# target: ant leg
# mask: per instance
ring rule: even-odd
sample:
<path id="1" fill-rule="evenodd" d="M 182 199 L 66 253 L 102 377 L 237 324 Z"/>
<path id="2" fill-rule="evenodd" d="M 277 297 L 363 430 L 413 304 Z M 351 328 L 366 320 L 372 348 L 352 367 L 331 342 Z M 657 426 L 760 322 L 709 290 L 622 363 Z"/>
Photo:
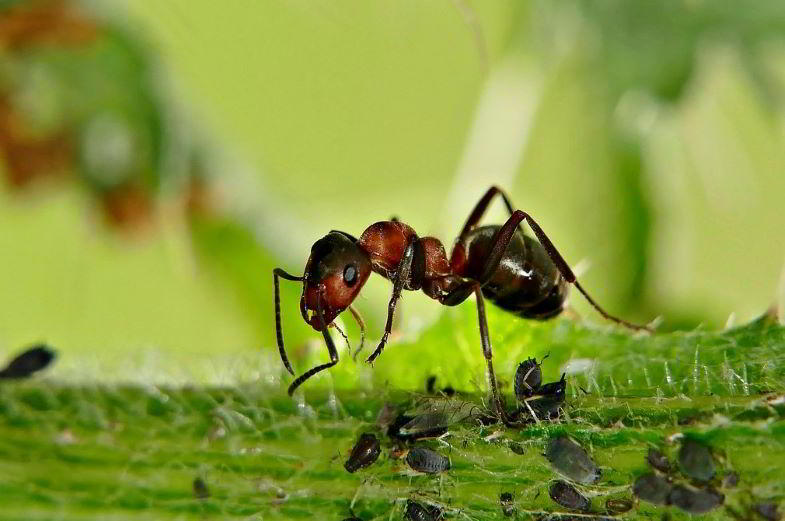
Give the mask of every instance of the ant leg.
<path id="1" fill-rule="evenodd" d="M 513 235 L 517 230 L 521 222 L 525 220 L 554 264 L 567 282 L 573 284 L 592 306 L 605 318 L 631 329 L 653 332 L 650 326 L 635 324 L 614 316 L 605 311 L 582 287 L 567 263 L 541 228 L 531 216 L 520 210 L 515 210 L 509 219 L 497 232 L 492 241 L 493 246 L 487 260 L 486 267 L 479 282 L 484 283 L 491 278 L 507 247 Z"/>
<path id="2" fill-rule="evenodd" d="M 280 268 L 273 269 L 274 287 L 274 303 L 276 327 L 276 333 L 277 343 L 279 350 L 279 354 L 286 369 L 294 376 L 294 372 L 285 351 L 284 344 L 281 321 L 280 302 L 279 277 L 291 281 L 302 281 L 304 277 L 299 277 L 289 274 Z"/>
<path id="3" fill-rule="evenodd" d="M 412 269 L 416 242 L 417 238 L 412 238 L 408 243 L 397 269 L 393 284 L 393 292 L 388 305 L 388 311 L 386 324 L 384 333 L 380 342 L 372 354 L 367 358 L 366 362 L 371 363 L 380 355 L 385 346 L 392 329 L 393 318 L 396 307 L 405 283 L 409 280 Z"/>
<path id="4" fill-rule="evenodd" d="M 324 320 L 324 316 L 321 307 L 321 299 L 318 299 L 317 315 L 320 321 L 321 331 L 325 340 L 330 357 L 330 362 L 319 365 L 309 370 L 293 381 L 288 390 L 288 395 L 292 396 L 295 390 L 308 379 L 321 371 L 337 364 L 339 360 L 339 355 L 328 329 L 327 325 Z"/>
<path id="5" fill-rule="evenodd" d="M 514 209 L 509 199 L 504 191 L 500 188 L 496 186 L 491 186 L 475 206 L 467 220 L 458 238 L 458 241 L 462 240 L 479 222 L 487 210 L 494 196 L 499 195 L 501 196 L 510 215 L 514 214 Z"/>
<path id="6" fill-rule="evenodd" d="M 507 426 L 516 426 L 517 424 L 509 420 L 503 405 L 499 391 L 492 362 L 492 348 L 489 336 L 484 301 L 480 283 L 474 283 L 474 290 L 477 306 L 479 327 L 483 352 L 487 365 L 488 382 L 491 389 L 494 406 L 501 421 Z"/>
<path id="7" fill-rule="evenodd" d="M 352 315 L 360 328 L 361 336 L 360 344 L 358 348 L 354 353 L 352 358 L 355 360 L 364 347 L 365 335 L 366 330 L 365 323 L 360 314 L 351 304 L 348 309 Z"/>
<path id="8" fill-rule="evenodd" d="M 496 243 L 488 260 L 481 282 L 485 283 L 492 274 L 499 262 L 510 239 L 516 230 L 521 230 L 520 223 L 525 220 L 537 237 L 551 259 L 567 282 L 573 284 L 592 306 L 605 318 L 631 329 L 653 332 L 651 327 L 634 324 L 607 313 L 582 287 L 564 259 L 541 228 L 531 216 L 519 210 L 515 210 L 507 194 L 500 188 L 492 185 L 476 205 L 466 222 L 456 243 L 460 242 L 478 223 L 486 211 L 494 196 L 498 195 L 502 197 L 504 203 L 511 217 L 499 231 L 494 241 Z M 496 256 L 499 259 L 494 262 Z"/>

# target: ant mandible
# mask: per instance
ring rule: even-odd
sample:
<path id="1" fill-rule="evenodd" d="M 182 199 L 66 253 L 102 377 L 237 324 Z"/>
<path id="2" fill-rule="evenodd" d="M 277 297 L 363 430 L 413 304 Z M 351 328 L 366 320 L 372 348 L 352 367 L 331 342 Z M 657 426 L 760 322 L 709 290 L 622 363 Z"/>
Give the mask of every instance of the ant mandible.
<path id="1" fill-rule="evenodd" d="M 443 244 L 435 237 L 419 237 L 411 227 L 395 219 L 375 223 L 368 227 L 358 239 L 344 232 L 332 231 L 313 245 L 302 277 L 294 276 L 279 268 L 273 270 L 277 343 L 284 366 L 294 377 L 294 373 L 284 348 L 280 312 L 279 279 L 303 282 L 300 310 L 305 321 L 324 336 L 331 361 L 312 368 L 293 381 L 288 389 L 289 396 L 310 377 L 338 363 L 338 352 L 328 330 L 337 316 L 348 308 L 364 332 L 364 325 L 360 316 L 351 304 L 373 271 L 394 282 L 385 327 L 380 343 L 366 361 L 371 363 L 382 353 L 391 331 L 394 312 L 403 290 L 420 290 L 443 305 L 456 306 L 474 293 L 478 312 L 480 336 L 494 405 L 501 420 L 511 426 L 501 400 L 492 363 L 492 354 L 484 303 L 486 297 L 498 306 L 523 318 L 545 320 L 556 316 L 562 312 L 571 283 L 603 317 L 634 330 L 653 331 L 647 326 L 637 325 L 613 316 L 600 307 L 583 288 L 566 262 L 534 219 L 524 211 L 514 209 L 507 195 L 497 187 L 491 187 L 475 206 L 455 243 L 449 262 Z M 501 197 L 510 215 L 504 225 L 476 226 L 497 194 Z M 525 220 L 538 240 L 524 234 L 520 226 Z"/>

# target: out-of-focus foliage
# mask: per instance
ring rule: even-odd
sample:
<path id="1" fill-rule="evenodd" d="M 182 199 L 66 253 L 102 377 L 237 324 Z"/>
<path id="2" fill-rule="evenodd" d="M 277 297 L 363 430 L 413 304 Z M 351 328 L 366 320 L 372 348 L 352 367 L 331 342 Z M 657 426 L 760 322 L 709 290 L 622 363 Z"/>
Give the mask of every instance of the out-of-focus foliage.
<path id="1" fill-rule="evenodd" d="M 778 200 L 785 187 L 781 106 L 785 87 L 782 6 L 772 1 L 747 10 L 726 2 L 469 2 L 315 5 L 297 0 L 227 6 L 204 2 L 34 0 L 0 5 L 0 136 L 6 182 L 0 226 L 5 242 L 1 282 L 15 302 L 0 314 L 2 336 L 9 344 L 43 337 L 75 354 L 120 344 L 127 350 L 158 350 L 188 361 L 190 354 L 220 352 L 223 360 L 264 347 L 274 355 L 271 270 L 276 264 L 299 273 L 313 241 L 333 227 L 357 234 L 371 222 L 397 215 L 423 234 L 437 234 L 448 246 L 476 200 L 492 182 L 508 188 L 515 203 L 535 216 L 570 262 L 582 266 L 584 286 L 612 312 L 639 321 L 663 315 L 663 329 L 723 324 L 731 312 L 741 321 L 760 314 L 775 298 L 785 250 L 785 237 L 771 231 L 785 224 Z M 301 322 L 297 309 L 298 285 L 283 284 L 285 337 L 300 360 L 322 360 L 319 338 Z M 397 332 L 409 341 L 443 310 L 422 295 L 406 294 Z M 378 338 L 390 289 L 388 282 L 372 279 L 358 304 L 369 325 L 369 344 Z M 120 229 L 144 229 L 142 233 L 114 234 L 116 227 L 92 226 L 84 207 L 96 206 Z M 570 304 L 587 320 L 600 321 L 578 296 Z M 505 219 L 497 207 L 488 222 Z M 214 347 L 223 334 L 232 346 Z"/>

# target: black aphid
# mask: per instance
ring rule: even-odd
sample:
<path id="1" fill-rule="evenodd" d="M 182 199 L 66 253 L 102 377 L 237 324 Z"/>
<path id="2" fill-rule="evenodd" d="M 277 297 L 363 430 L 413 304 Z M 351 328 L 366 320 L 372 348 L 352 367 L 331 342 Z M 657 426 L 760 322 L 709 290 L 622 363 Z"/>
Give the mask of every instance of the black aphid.
<path id="1" fill-rule="evenodd" d="M 637 478 L 633 486 L 633 493 L 638 497 L 643 500 L 656 505 L 662 505 L 666 504 L 669 495 L 672 487 L 665 479 L 653 473 L 648 473 Z"/>
<path id="2" fill-rule="evenodd" d="M 194 479 L 192 486 L 194 496 L 198 499 L 205 499 L 210 497 L 210 493 L 206 483 L 200 476 Z"/>
<path id="3" fill-rule="evenodd" d="M 777 503 L 769 501 L 761 502 L 754 505 L 755 512 L 768 521 L 777 521 L 781 519 L 781 516 L 779 512 Z"/>
<path id="4" fill-rule="evenodd" d="M 585 484 L 591 484 L 598 480 L 601 475 L 601 471 L 592 460 L 586 451 L 579 445 L 564 435 L 556 438 L 551 439 L 547 446 L 545 455 L 556 471 L 574 481 Z"/>
<path id="5" fill-rule="evenodd" d="M 715 475 L 715 461 L 709 448 L 703 444 L 691 438 L 686 438 L 682 443 L 678 456 L 680 466 L 684 474 L 697 481 L 706 482 L 710 481 Z"/>
<path id="6" fill-rule="evenodd" d="M 626 499 L 620 498 L 615 499 L 610 499 L 606 500 L 606 508 L 609 514 L 619 514 L 624 513 L 632 509 L 633 505 L 632 501 Z"/>
<path id="7" fill-rule="evenodd" d="M 344 466 L 347 471 L 351 473 L 371 465 L 377 460 L 381 452 L 380 443 L 376 436 L 370 433 L 366 433 L 361 435 L 357 442 L 354 446 Z"/>
<path id="8" fill-rule="evenodd" d="M 540 387 L 535 394 L 525 400 L 527 405 L 521 408 L 522 412 L 529 412 L 528 407 L 532 409 L 539 419 L 550 419 L 558 417 L 559 410 L 564 403 L 566 398 L 566 383 L 565 374 L 562 374 L 561 380 L 545 384 Z"/>
<path id="9" fill-rule="evenodd" d="M 512 441 L 510 441 L 508 445 L 511 451 L 516 454 L 520 455 L 524 455 L 525 453 L 525 449 L 524 445 L 518 442 Z"/>
<path id="10" fill-rule="evenodd" d="M 682 485 L 675 485 L 668 496 L 668 503 L 673 505 L 691 514 L 702 514 L 711 511 L 724 503 L 724 495 L 713 490 L 696 489 Z"/>
<path id="11" fill-rule="evenodd" d="M 426 393 L 429 394 L 434 394 L 435 388 L 435 383 L 437 379 L 437 377 L 432 375 L 426 379 Z"/>
<path id="12" fill-rule="evenodd" d="M 414 416 L 403 414 L 399 414 L 389 425 L 387 429 L 387 435 L 394 440 L 406 440 L 407 438 L 401 435 L 400 430 L 402 427 L 414 419 Z"/>
<path id="13" fill-rule="evenodd" d="M 353 517 L 346 518 L 342 521 L 364 521 L 360 518 L 356 517 L 353 516 Z"/>
<path id="14" fill-rule="evenodd" d="M 539 389 L 542 383 L 542 373 L 540 365 L 535 358 L 530 358 L 520 363 L 516 371 L 514 383 L 515 393 L 518 399 L 522 401 L 531 396 Z"/>
<path id="15" fill-rule="evenodd" d="M 26 378 L 50 365 L 56 356 L 56 353 L 47 346 L 43 344 L 38 344 L 26 350 L 11 360 L 4 369 L 0 370 L 0 378 L 15 379 Z"/>
<path id="16" fill-rule="evenodd" d="M 398 428 L 397 437 L 401 439 L 413 440 L 418 439 L 437 437 L 447 432 L 448 428 L 448 422 L 447 415 L 442 412 L 430 412 L 417 415 L 413 417 L 406 423 Z"/>
<path id="17" fill-rule="evenodd" d="M 436 521 L 442 518 L 442 511 L 437 507 L 429 505 L 423 505 L 412 500 L 407 500 L 405 512 L 405 518 L 410 521 Z"/>
<path id="18" fill-rule="evenodd" d="M 738 485 L 739 479 L 739 474 L 734 471 L 730 471 L 724 476 L 722 486 L 725 488 L 734 488 Z"/>
<path id="19" fill-rule="evenodd" d="M 549 488 L 549 494 L 551 499 L 566 509 L 584 512 L 590 510 L 590 501 L 584 496 L 572 485 L 563 481 L 554 481 Z"/>
<path id="20" fill-rule="evenodd" d="M 419 447 L 415 447 L 409 451 L 406 457 L 407 464 L 415 471 L 426 473 L 439 473 L 450 469 L 450 459 L 430 449 Z"/>
<path id="21" fill-rule="evenodd" d="M 653 468 L 667 474 L 671 471 L 671 466 L 670 462 L 665 454 L 659 450 L 653 448 L 649 448 L 647 453 L 646 460 L 649 465 Z"/>
<path id="22" fill-rule="evenodd" d="M 512 493 L 508 492 L 503 492 L 505 493 L 500 494 L 500 503 L 503 514 L 507 517 L 511 517 L 515 515 L 514 498 Z"/>

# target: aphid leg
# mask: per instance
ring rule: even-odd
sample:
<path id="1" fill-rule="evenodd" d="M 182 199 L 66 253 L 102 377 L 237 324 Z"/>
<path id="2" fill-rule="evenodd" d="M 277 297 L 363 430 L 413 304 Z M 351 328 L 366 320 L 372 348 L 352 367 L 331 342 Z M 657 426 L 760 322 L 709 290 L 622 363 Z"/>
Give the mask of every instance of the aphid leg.
<path id="1" fill-rule="evenodd" d="M 366 330 L 365 323 L 362 317 L 358 311 L 357 311 L 351 304 L 348 309 L 354 318 L 360 328 L 361 338 L 359 346 L 352 356 L 355 361 L 358 355 L 364 347 L 365 335 Z"/>
<path id="2" fill-rule="evenodd" d="M 524 400 L 524 404 L 527 408 L 537 424 L 539 424 L 539 420 L 535 412 L 530 405 L 529 406 L 528 400 Z"/>
<path id="3" fill-rule="evenodd" d="M 317 300 L 317 316 L 320 322 L 321 331 L 325 340 L 331 360 L 328 363 L 316 366 L 300 376 L 289 386 L 288 391 L 289 396 L 293 395 L 295 390 L 308 379 L 321 371 L 337 364 L 339 360 L 338 352 L 335 346 L 324 319 L 324 315 L 321 306 L 321 298 Z"/>
<path id="4" fill-rule="evenodd" d="M 276 330 L 277 342 L 280 356 L 286 369 L 294 376 L 294 372 L 285 351 L 284 344 L 281 321 L 280 302 L 279 277 L 291 281 L 302 281 L 303 277 L 294 276 L 289 274 L 280 268 L 273 269 L 274 287 L 274 303 L 276 326 Z"/>
<path id="5" fill-rule="evenodd" d="M 380 355 L 385 346 L 392 329 L 394 312 L 396 307 L 405 283 L 409 280 L 414 256 L 416 239 L 409 241 L 397 269 L 393 285 L 393 292 L 388 305 L 388 311 L 385 329 L 381 340 L 374 352 L 367 358 L 366 362 L 371 363 Z"/>

